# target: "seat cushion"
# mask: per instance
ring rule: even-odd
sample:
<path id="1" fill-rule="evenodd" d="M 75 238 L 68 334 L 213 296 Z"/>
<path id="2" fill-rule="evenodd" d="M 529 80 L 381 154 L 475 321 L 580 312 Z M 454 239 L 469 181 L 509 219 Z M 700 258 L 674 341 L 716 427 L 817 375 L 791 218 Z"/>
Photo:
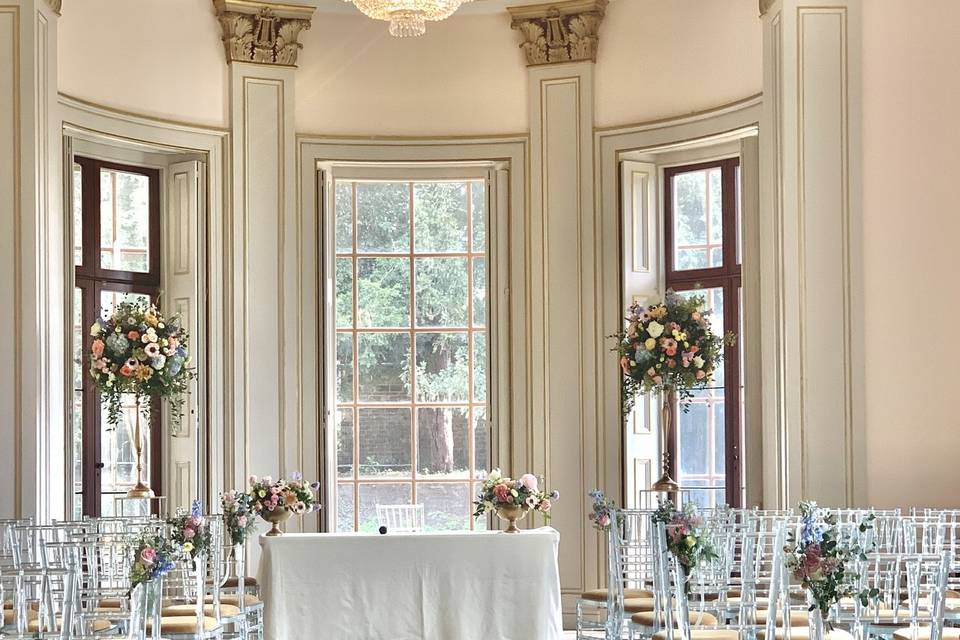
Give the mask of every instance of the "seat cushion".
<path id="1" fill-rule="evenodd" d="M 806 610 L 791 610 L 789 615 L 791 627 L 797 627 L 807 625 L 809 618 L 809 612 Z M 768 619 L 768 609 L 762 609 L 757 611 L 755 620 L 758 625 L 765 625 Z M 783 615 L 782 611 L 778 611 L 776 615 L 776 625 L 783 626 Z"/>
<path id="2" fill-rule="evenodd" d="M 235 589 L 239 587 L 239 578 L 235 577 L 227 579 L 222 586 L 222 588 L 231 589 Z M 247 588 L 259 586 L 257 579 L 253 577 L 244 577 L 244 587 Z"/>
<path id="3" fill-rule="evenodd" d="M 655 609 L 655 602 L 653 598 L 630 598 L 624 600 L 624 611 L 627 613 L 636 613 L 652 611 Z"/>
<path id="4" fill-rule="evenodd" d="M 848 632 L 843 629 L 835 629 L 825 632 L 824 637 L 825 640 L 853 640 L 853 636 Z M 790 628 L 791 640 L 809 640 L 809 627 L 805 625 L 803 626 L 794 626 Z M 775 636 L 776 640 L 783 640 L 785 637 L 784 628 L 781 627 L 776 629 Z M 764 640 L 766 634 L 765 630 L 759 630 L 757 633 L 758 640 Z"/>
<path id="5" fill-rule="evenodd" d="M 198 627 L 196 616 L 161 616 L 160 628 L 162 633 L 195 633 Z M 212 631 L 217 629 L 219 626 L 217 619 L 205 616 L 203 619 L 203 627 L 204 631 Z M 147 619 L 147 629 L 148 633 L 152 631 L 153 625 L 153 620 Z"/>
<path id="6" fill-rule="evenodd" d="M 196 610 L 196 606 L 192 604 L 183 604 L 164 607 L 161 612 L 161 616 L 195 616 Z M 220 618 L 230 618 L 242 614 L 238 606 L 220 603 Z M 216 618 L 216 612 L 213 604 L 208 604 L 204 606 L 204 615 Z"/>
<path id="7" fill-rule="evenodd" d="M 731 629 L 692 629 L 690 633 L 692 640 L 739 640 L 739 632 Z M 652 637 L 653 640 L 668 640 L 668 634 L 666 630 L 656 632 Z"/>
<path id="8" fill-rule="evenodd" d="M 914 636 L 914 631 L 909 627 L 902 628 L 895 630 L 893 636 L 895 640 L 929 640 L 930 636 L 930 627 L 926 626 L 917 628 Z M 960 628 L 954 627 L 944 627 L 942 630 L 942 640 L 960 640 Z"/>
<path id="9" fill-rule="evenodd" d="M 97 619 L 89 622 L 89 630 L 95 633 L 104 631 L 113 626 L 111 622 L 107 620 Z M 37 633 L 40 629 L 40 620 L 35 618 L 28 622 L 28 631 L 31 633 Z M 61 621 L 61 620 L 58 616 L 57 621 L 58 627 Z"/>
<path id="10" fill-rule="evenodd" d="M 9 625 L 14 623 L 15 617 L 15 613 L 13 610 L 5 609 L 3 611 L 3 626 Z M 28 621 L 36 619 L 38 615 L 36 611 L 32 609 L 27 609 L 27 617 Z"/>
<path id="11" fill-rule="evenodd" d="M 230 594 L 228 595 L 222 595 L 220 599 L 221 604 L 227 604 L 240 607 L 240 597 L 236 594 Z M 248 607 L 262 604 L 262 602 L 258 597 L 251 594 L 244 594 L 243 599 L 244 605 Z M 212 596 L 207 596 L 205 599 L 205 603 L 212 604 L 213 600 Z"/>
<path id="12" fill-rule="evenodd" d="M 100 600 L 98 608 L 103 609 L 121 609 L 123 605 L 120 599 L 110 598 Z"/>
<path id="13" fill-rule="evenodd" d="M 601 602 L 606 602 L 608 598 L 608 589 L 595 589 L 583 592 L 580 596 L 580 599 Z M 653 598 L 653 593 L 649 591 L 640 589 L 624 589 L 624 599 L 637 598 Z"/>
<path id="14" fill-rule="evenodd" d="M 689 612 L 688 617 L 689 623 L 693 625 L 704 625 L 708 626 L 717 625 L 718 621 L 716 617 L 709 613 L 703 612 Z M 652 611 L 635 613 L 631 616 L 631 620 L 634 624 L 645 627 L 653 627 L 657 614 Z M 662 612 L 659 616 L 661 625 L 665 622 Z"/>

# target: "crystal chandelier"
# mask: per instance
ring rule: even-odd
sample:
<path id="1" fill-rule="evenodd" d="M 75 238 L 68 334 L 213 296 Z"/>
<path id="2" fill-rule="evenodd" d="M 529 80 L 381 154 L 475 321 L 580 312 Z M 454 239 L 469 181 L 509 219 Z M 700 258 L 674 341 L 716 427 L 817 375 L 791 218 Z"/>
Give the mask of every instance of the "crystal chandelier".
<path id="1" fill-rule="evenodd" d="M 426 21 L 438 21 L 448 18 L 463 4 L 472 0 L 344 0 L 352 3 L 364 14 L 375 19 L 389 21 L 389 33 L 396 37 L 410 37 L 424 35 L 426 28 Z"/>

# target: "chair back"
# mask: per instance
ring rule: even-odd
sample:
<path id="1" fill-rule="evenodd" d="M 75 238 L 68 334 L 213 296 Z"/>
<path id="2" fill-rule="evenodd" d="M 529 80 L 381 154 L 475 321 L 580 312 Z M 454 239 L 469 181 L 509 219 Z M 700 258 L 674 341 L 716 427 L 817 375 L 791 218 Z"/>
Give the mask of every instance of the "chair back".
<path id="1" fill-rule="evenodd" d="M 424 505 L 420 504 L 384 505 L 376 504 L 377 517 L 379 526 L 385 526 L 389 532 L 404 533 L 418 533 L 424 531 L 425 525 Z"/>

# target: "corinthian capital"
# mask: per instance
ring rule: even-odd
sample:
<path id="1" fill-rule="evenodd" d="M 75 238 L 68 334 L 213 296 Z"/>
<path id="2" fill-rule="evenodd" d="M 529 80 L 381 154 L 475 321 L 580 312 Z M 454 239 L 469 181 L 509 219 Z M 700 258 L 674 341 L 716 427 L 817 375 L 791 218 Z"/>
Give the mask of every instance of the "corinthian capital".
<path id="1" fill-rule="evenodd" d="M 769 10 L 773 4 L 775 0 L 759 0 L 759 9 L 761 17 L 765 15 Z"/>
<path id="2" fill-rule="evenodd" d="M 291 66 L 296 66 L 298 55 L 303 46 L 298 41 L 300 32 L 310 28 L 310 21 L 315 8 L 312 3 L 282 3 L 254 0 L 213 0 L 222 31 L 222 38 L 227 62 L 250 62 Z"/>
<path id="3" fill-rule="evenodd" d="M 511 26 L 519 31 L 523 40 L 520 46 L 526 57 L 528 66 L 575 61 L 595 61 L 599 42 L 598 32 L 608 0 L 567 0 L 554 3 L 508 7 L 512 20 Z"/>

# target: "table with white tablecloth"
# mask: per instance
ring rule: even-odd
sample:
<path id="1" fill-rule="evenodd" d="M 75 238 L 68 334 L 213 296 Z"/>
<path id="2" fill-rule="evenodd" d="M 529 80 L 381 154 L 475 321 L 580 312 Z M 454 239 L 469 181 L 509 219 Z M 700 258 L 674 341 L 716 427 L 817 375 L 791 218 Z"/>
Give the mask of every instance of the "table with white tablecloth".
<path id="1" fill-rule="evenodd" d="M 547 527 L 510 535 L 498 532 L 455 532 L 408 534 L 290 534 L 272 538 L 262 537 L 259 577 L 265 608 L 266 640 L 559 640 L 562 636 L 561 603 L 558 564 L 559 532 Z"/>

